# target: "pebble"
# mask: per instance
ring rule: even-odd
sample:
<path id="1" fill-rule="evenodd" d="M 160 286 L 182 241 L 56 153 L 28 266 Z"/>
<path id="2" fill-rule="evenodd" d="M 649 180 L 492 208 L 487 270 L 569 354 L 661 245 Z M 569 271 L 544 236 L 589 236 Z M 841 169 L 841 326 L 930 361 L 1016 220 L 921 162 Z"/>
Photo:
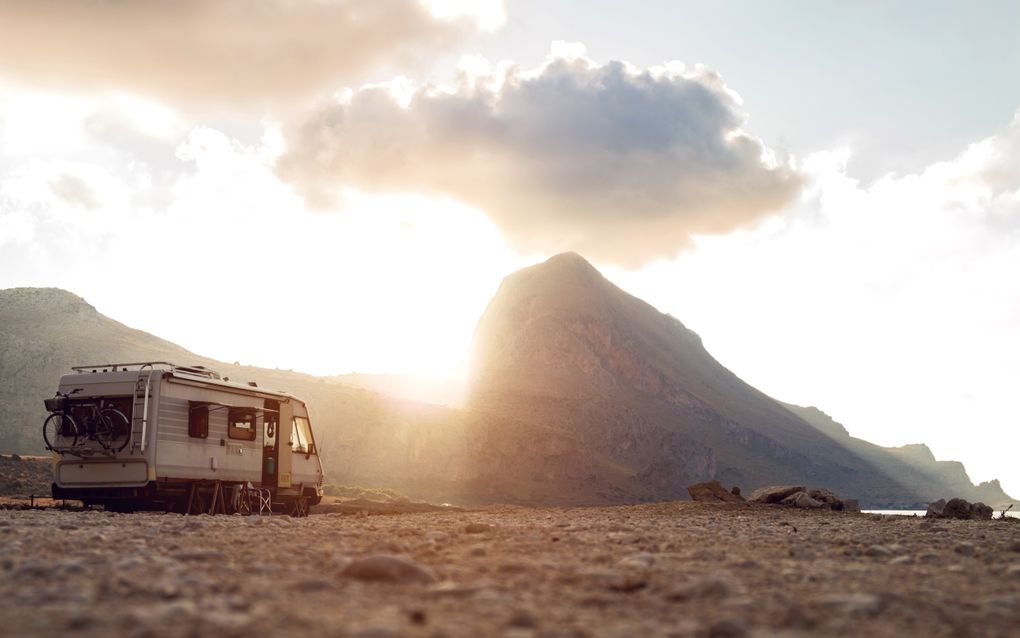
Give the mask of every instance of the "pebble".
<path id="1" fill-rule="evenodd" d="M 354 560 L 341 571 L 342 575 L 362 581 L 386 582 L 404 584 L 428 584 L 436 581 L 436 577 L 427 569 L 403 557 L 389 554 L 375 554 L 359 558 Z"/>
<path id="2" fill-rule="evenodd" d="M 714 623 L 709 627 L 708 632 L 709 638 L 743 638 L 749 635 L 749 631 L 747 626 L 742 620 L 729 618 L 721 620 Z"/>
<path id="3" fill-rule="evenodd" d="M 511 627 L 526 628 L 534 628 L 538 626 L 538 623 L 533 613 L 525 609 L 515 610 L 507 622 L 507 625 Z"/>
<path id="4" fill-rule="evenodd" d="M 819 597 L 813 600 L 815 606 L 845 614 L 867 616 L 878 614 L 882 609 L 882 602 L 878 595 L 862 593 L 849 593 L 845 594 L 832 594 Z"/>
<path id="5" fill-rule="evenodd" d="M 652 566 L 656 560 L 654 555 L 646 553 L 640 553 L 622 558 L 617 564 L 618 567 L 627 568 L 647 568 Z"/>

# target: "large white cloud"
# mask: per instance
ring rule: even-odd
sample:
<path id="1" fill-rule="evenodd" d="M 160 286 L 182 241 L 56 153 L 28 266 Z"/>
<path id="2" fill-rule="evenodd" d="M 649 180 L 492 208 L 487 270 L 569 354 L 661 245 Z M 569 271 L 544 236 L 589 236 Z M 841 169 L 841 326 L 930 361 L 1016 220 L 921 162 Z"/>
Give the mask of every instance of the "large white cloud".
<path id="1" fill-rule="evenodd" d="M 577 50 L 562 46 L 541 68 L 527 71 L 505 63 L 494 70 L 475 60 L 454 89 L 399 84 L 366 86 L 325 105 L 286 131 L 288 150 L 277 167 L 314 204 L 331 206 L 346 187 L 379 192 L 416 192 L 448 196 L 486 211 L 519 249 L 547 253 L 571 248 L 598 260 L 634 265 L 677 254 L 694 234 L 723 233 L 756 221 L 790 201 L 801 181 L 789 164 L 779 160 L 762 142 L 744 132 L 739 99 L 712 70 L 675 63 L 641 71 L 619 61 L 596 65 Z"/>
<path id="2" fill-rule="evenodd" d="M 500 2 L 467 3 L 435 0 L 434 12 L 427 3 L 416 0 L 116 0 L 106 2 L 66 0 L 10 0 L 0 4 L 0 74 L 25 82 L 72 90 L 126 90 L 190 104 L 256 107 L 284 104 L 332 88 L 380 65 L 414 65 L 458 41 L 461 35 L 475 28 L 464 17 L 473 13 L 485 26 L 495 26 L 502 15 Z"/>
<path id="3" fill-rule="evenodd" d="M 0 106 L 15 117 L 0 118 L 0 286 L 58 286 L 82 295 L 107 315 L 215 358 L 329 374 L 352 371 L 451 374 L 464 364 L 473 327 L 500 277 L 522 265 L 490 223 L 479 211 L 415 197 L 354 197 L 343 215 L 310 214 L 299 197 L 272 172 L 279 145 L 274 129 L 242 140 L 208 126 L 181 129 L 149 104 L 104 102 L 95 105 L 46 95 L 6 101 L 0 92 Z M 22 115 L 32 111 L 62 113 L 60 135 L 47 143 L 65 145 L 37 158 L 21 145 Z"/>

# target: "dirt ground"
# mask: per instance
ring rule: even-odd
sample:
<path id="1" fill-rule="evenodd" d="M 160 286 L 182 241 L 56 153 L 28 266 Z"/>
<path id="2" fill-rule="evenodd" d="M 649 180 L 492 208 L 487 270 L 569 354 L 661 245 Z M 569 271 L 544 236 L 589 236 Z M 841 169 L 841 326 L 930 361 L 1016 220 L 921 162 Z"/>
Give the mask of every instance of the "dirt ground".
<path id="1" fill-rule="evenodd" d="M 628 507 L 549 509 L 503 508 L 376 515 L 320 514 L 305 518 L 2 510 L 0 519 L 0 634 L 14 636 L 360 636 L 691 636 L 1020 636 L 1020 521 L 958 521 L 790 510 L 778 507 L 663 503 Z"/>

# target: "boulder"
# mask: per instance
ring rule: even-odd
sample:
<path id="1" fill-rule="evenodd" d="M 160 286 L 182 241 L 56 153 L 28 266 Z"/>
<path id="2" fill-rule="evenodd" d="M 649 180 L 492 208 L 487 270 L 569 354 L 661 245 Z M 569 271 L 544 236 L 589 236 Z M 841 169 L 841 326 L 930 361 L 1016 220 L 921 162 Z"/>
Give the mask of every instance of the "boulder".
<path id="1" fill-rule="evenodd" d="M 731 492 L 726 490 L 718 480 L 699 483 L 688 486 L 687 490 L 693 500 L 700 502 L 724 502 L 743 503 L 746 501 L 739 494 L 739 489 L 737 495 Z"/>
<path id="2" fill-rule="evenodd" d="M 826 506 L 827 504 L 813 498 L 804 491 L 800 491 L 790 495 L 779 502 L 784 505 L 796 507 L 804 509 L 818 509 Z"/>
<path id="3" fill-rule="evenodd" d="M 970 519 L 971 509 L 971 504 L 967 501 L 961 498 L 953 498 L 947 502 L 943 510 L 942 517 L 954 519 Z"/>
<path id="4" fill-rule="evenodd" d="M 808 491 L 808 496 L 816 500 L 829 505 L 832 509 L 839 510 L 843 509 L 843 500 L 830 490 L 823 488 L 819 488 Z"/>
<path id="5" fill-rule="evenodd" d="M 943 518 L 967 520 L 991 520 L 994 510 L 989 506 L 981 502 L 972 503 L 960 498 L 953 498 L 947 502 L 943 499 L 934 502 L 929 505 L 925 516 L 929 518 Z"/>
<path id="6" fill-rule="evenodd" d="M 981 502 L 972 503 L 971 510 L 971 518 L 975 520 L 991 520 L 993 513 L 993 508 Z"/>
<path id="7" fill-rule="evenodd" d="M 946 505 L 945 499 L 940 499 L 929 504 L 925 516 L 929 518 L 940 518 L 943 516 L 943 512 Z"/>
<path id="8" fill-rule="evenodd" d="M 847 512 L 860 513 L 861 511 L 860 505 L 858 499 L 845 499 L 841 502 L 843 503 L 842 511 Z"/>
<path id="9" fill-rule="evenodd" d="M 762 503 L 778 503 L 789 496 L 799 492 L 805 492 L 805 486 L 797 486 L 787 485 L 785 486 L 772 486 L 760 488 L 752 492 L 748 500 L 751 502 Z"/>

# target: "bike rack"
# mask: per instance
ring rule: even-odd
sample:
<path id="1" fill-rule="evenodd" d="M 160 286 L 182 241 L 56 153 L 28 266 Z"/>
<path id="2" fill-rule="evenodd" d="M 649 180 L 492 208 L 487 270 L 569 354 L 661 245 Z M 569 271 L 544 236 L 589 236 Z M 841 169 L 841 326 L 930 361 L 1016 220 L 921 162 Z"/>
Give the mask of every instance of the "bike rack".
<path id="1" fill-rule="evenodd" d="M 70 454 L 82 458 L 98 455 L 113 457 L 117 454 L 115 451 L 107 449 L 99 449 L 90 447 L 86 444 L 80 444 L 75 446 L 55 447 L 49 448 L 54 452 L 61 454 Z"/>

